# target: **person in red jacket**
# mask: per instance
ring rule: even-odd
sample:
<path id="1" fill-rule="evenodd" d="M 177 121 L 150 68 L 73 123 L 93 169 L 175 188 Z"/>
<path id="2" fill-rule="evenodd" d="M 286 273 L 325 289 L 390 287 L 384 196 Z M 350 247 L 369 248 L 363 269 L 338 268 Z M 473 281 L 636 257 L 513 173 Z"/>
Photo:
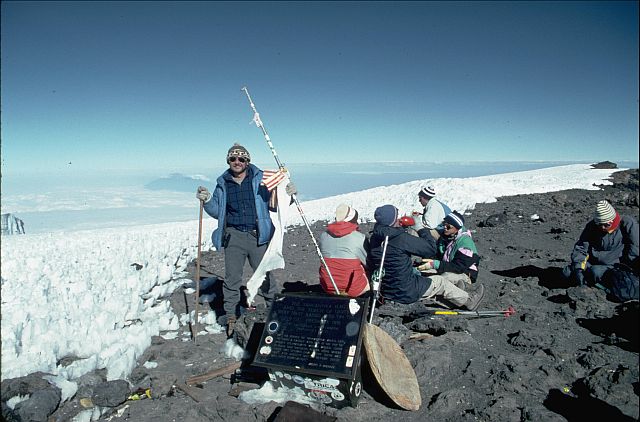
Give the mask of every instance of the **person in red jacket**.
<path id="1" fill-rule="evenodd" d="M 340 204 L 336 210 L 336 221 L 328 225 L 326 231 L 321 234 L 319 244 L 320 250 L 340 292 L 336 292 L 324 265 L 320 266 L 319 272 L 321 285 L 324 291 L 331 294 L 338 294 L 356 298 L 369 290 L 369 284 L 366 269 L 366 261 L 368 245 L 368 238 L 358 230 L 358 212 L 347 204 Z"/>

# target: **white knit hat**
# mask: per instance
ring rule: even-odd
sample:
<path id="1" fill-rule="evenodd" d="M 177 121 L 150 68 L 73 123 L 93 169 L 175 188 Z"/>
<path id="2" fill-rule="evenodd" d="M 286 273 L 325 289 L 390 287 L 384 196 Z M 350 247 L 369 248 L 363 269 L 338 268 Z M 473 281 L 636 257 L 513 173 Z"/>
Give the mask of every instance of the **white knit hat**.
<path id="1" fill-rule="evenodd" d="M 341 221 L 351 221 L 356 215 L 356 210 L 349 206 L 349 205 L 342 203 L 336 208 L 336 221 L 340 222 Z"/>
<path id="2" fill-rule="evenodd" d="M 608 201 L 604 200 L 598 202 L 596 208 L 593 219 L 596 224 L 604 224 L 610 222 L 614 220 L 616 216 L 616 211 Z"/>
<path id="3" fill-rule="evenodd" d="M 422 188 L 420 192 L 419 191 L 419 195 L 429 198 L 431 198 L 435 197 L 436 194 L 435 189 L 432 185 L 428 185 L 428 186 Z"/>

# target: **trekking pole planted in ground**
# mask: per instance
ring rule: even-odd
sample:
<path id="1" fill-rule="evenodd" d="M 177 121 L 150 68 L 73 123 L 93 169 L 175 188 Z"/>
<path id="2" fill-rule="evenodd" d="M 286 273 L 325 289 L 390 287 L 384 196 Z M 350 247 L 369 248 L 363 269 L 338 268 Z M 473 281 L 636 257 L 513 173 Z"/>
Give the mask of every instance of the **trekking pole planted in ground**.
<path id="1" fill-rule="evenodd" d="M 375 271 L 372 276 L 372 299 L 371 310 L 369 320 L 370 324 L 374 315 L 375 305 L 379 295 L 380 285 L 382 279 L 384 275 L 384 266 L 383 268 L 388 242 L 388 236 L 385 236 L 382 255 L 379 269 Z"/>
<path id="2" fill-rule="evenodd" d="M 334 289 L 337 295 L 341 294 L 334 280 L 317 242 L 295 193 L 292 197 L 315 246 L 316 250 L 321 262 L 328 274 Z M 262 130 L 263 134 L 279 168 L 282 170 L 286 170 L 284 166 L 280 160 L 268 134 L 260 118 L 256 108 L 251 98 L 247 88 L 243 87 L 242 89 L 245 93 L 249 101 L 251 107 L 254 112 L 253 122 Z"/>
<path id="3" fill-rule="evenodd" d="M 198 316 L 199 308 L 198 310 L 200 287 L 200 271 L 201 251 L 202 233 L 203 215 L 203 211 L 204 201 L 200 199 L 199 218 L 198 243 L 196 266 L 196 284 L 195 307 L 195 321 L 194 326 L 192 329 L 192 334 L 194 343 L 197 343 L 196 339 L 197 333 L 198 320 Z"/>

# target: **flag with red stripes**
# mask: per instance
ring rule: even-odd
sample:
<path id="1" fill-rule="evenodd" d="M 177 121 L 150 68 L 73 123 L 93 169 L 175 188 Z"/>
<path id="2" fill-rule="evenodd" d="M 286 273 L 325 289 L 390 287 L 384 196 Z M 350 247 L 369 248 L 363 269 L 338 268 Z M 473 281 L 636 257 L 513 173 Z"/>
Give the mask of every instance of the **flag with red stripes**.
<path id="1" fill-rule="evenodd" d="M 263 170 L 263 177 L 261 183 L 266 186 L 269 192 L 276 188 L 285 178 L 285 171 L 281 170 Z"/>

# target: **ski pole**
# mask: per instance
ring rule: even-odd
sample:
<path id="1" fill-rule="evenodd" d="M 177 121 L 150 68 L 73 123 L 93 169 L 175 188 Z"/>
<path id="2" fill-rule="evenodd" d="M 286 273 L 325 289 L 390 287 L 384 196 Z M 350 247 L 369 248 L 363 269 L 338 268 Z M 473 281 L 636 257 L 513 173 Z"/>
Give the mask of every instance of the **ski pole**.
<path id="1" fill-rule="evenodd" d="M 328 274 L 331 282 L 336 293 L 338 296 L 340 294 L 339 290 L 324 258 L 321 252 L 318 244 L 314 236 L 310 226 L 295 193 L 292 197 L 315 246 L 316 250 L 321 262 Z M 259 114 L 251 98 L 247 88 L 243 87 L 242 89 L 245 93 L 249 101 L 251 107 L 254 112 L 253 122 L 262 130 L 265 139 L 279 168 L 286 170 L 279 158 L 270 138 L 259 116 Z"/>
<path id="2" fill-rule="evenodd" d="M 198 316 L 199 311 L 198 309 L 200 289 L 200 272 L 201 250 L 202 227 L 203 221 L 203 211 L 204 201 L 200 200 L 199 215 L 198 247 L 197 251 L 196 270 L 196 284 L 195 307 L 195 326 L 192 332 L 194 343 L 195 344 L 197 343 L 196 336 L 197 336 Z"/>
<path id="3" fill-rule="evenodd" d="M 369 323 L 371 323 L 374 314 L 375 306 L 378 297 L 380 286 L 381 281 L 384 275 L 384 266 L 383 268 L 388 242 L 388 236 L 385 236 L 383 250 L 379 269 L 372 274 L 373 296 L 372 294 L 373 300 L 369 319 Z"/>
<path id="4" fill-rule="evenodd" d="M 428 309 L 420 312 L 417 314 L 424 315 L 452 315 L 475 316 L 501 316 L 508 317 L 513 315 L 517 312 L 513 306 L 509 306 L 506 310 L 495 310 L 473 311 L 449 310 L 430 310 Z"/>

